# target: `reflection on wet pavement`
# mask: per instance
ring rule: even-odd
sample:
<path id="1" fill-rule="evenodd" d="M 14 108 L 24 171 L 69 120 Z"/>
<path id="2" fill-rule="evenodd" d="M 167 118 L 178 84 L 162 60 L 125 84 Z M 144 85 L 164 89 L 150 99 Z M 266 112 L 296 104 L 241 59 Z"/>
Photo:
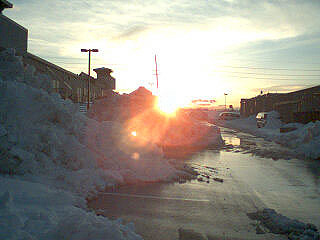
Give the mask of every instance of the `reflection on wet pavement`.
<path id="1" fill-rule="evenodd" d="M 241 141 L 241 139 L 240 138 L 226 135 L 224 136 L 223 137 L 224 142 L 225 140 L 225 144 L 229 145 L 238 146 L 242 143 L 240 143 Z"/>
<path id="2" fill-rule="evenodd" d="M 305 157 L 296 153 L 293 149 L 289 149 L 278 144 L 272 141 L 271 141 L 245 133 L 240 132 L 225 128 L 221 128 L 221 133 L 222 137 L 225 141 L 225 145 L 224 149 L 228 152 L 239 152 L 247 154 L 249 153 L 255 155 L 266 158 L 270 158 L 274 160 L 283 159 L 290 160 L 288 159 L 297 158 L 304 159 Z"/>
<path id="3" fill-rule="evenodd" d="M 281 239 L 281 236 L 268 233 L 262 234 L 256 234 L 256 223 L 248 218 L 247 213 L 257 211 L 258 209 L 271 208 L 291 218 L 295 218 L 305 222 L 320 224 L 320 217 L 317 211 L 320 206 L 319 178 L 318 171 L 313 171 L 309 169 L 320 169 L 319 162 L 301 160 L 293 158 L 289 161 L 274 161 L 265 157 L 285 157 L 285 151 L 274 143 L 265 141 L 260 138 L 226 129 L 222 129 L 221 133 L 226 142 L 226 146 L 222 149 L 206 150 L 195 153 L 189 158 L 179 161 L 199 172 L 197 178 L 181 182 L 148 184 L 133 186 L 124 186 L 111 192 L 103 193 L 96 199 L 88 204 L 99 214 L 113 218 L 121 218 L 126 222 L 134 222 L 137 232 L 147 239 L 159 240 L 163 239 L 170 240 L 178 240 L 178 228 L 191 229 L 213 239 Z M 262 157 L 258 157 L 259 153 Z"/>

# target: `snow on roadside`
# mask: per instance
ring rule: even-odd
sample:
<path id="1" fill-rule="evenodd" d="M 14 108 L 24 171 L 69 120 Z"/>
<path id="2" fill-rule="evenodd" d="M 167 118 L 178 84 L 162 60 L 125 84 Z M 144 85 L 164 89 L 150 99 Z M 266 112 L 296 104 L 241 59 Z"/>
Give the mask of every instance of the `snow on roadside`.
<path id="1" fill-rule="evenodd" d="M 287 147 L 293 151 L 298 155 L 302 155 L 309 158 L 316 159 L 320 157 L 320 121 L 312 122 L 305 124 L 293 123 L 285 124 L 280 121 L 278 112 L 273 111 L 268 113 L 268 117 L 266 126 L 262 128 L 258 128 L 256 123 L 256 119 L 254 115 L 248 117 L 224 122 L 223 125 L 228 127 L 252 134 L 259 137 L 262 137 L 280 144 Z M 280 127 L 294 127 L 298 129 L 290 132 L 284 133 L 280 133 Z"/>
<path id="2" fill-rule="evenodd" d="M 0 187 L 0 217 L 0 239 L 141 239 L 133 231 L 132 227 L 97 216 L 85 210 L 84 199 L 109 186 L 117 184 L 140 181 L 166 181 L 174 179 L 177 175 L 188 174 L 175 169 L 167 160 L 163 158 L 157 146 L 150 144 L 148 149 L 143 149 L 136 145 L 134 139 L 129 139 L 121 124 L 114 122 L 98 122 L 79 113 L 77 106 L 69 100 L 63 101 L 58 94 L 50 92 L 50 80 L 47 75 L 36 74 L 34 68 L 28 66 L 24 67 L 20 57 L 16 57 L 13 50 L 0 51 Z"/>
<path id="3" fill-rule="evenodd" d="M 61 239 L 93 239 L 97 240 L 110 239 L 137 239 L 143 239 L 135 233 L 132 224 L 124 225 L 119 221 L 111 221 L 104 217 L 95 215 L 95 213 L 83 210 L 86 204 L 84 199 L 65 191 L 51 188 L 44 184 L 40 183 L 33 183 L 10 177 L 0 176 L 0 239 L 46 239 L 50 240 Z"/>
<path id="4" fill-rule="evenodd" d="M 258 211 L 253 213 L 247 213 L 248 217 L 254 220 L 257 220 L 272 233 L 279 234 L 288 235 L 289 239 L 296 240 L 300 239 L 311 240 L 318 240 L 320 237 L 318 230 L 316 226 L 310 223 L 306 224 L 295 219 L 291 219 L 278 213 L 272 209 L 263 209 L 262 211 Z"/>

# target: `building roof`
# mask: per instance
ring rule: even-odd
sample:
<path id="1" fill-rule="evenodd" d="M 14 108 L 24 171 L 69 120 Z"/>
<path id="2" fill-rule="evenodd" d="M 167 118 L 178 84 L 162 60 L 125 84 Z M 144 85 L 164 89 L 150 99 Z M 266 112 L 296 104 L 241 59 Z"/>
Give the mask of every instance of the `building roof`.
<path id="1" fill-rule="evenodd" d="M 28 52 L 22 56 L 25 58 L 28 58 L 36 61 L 41 62 L 41 63 L 60 71 L 73 77 L 76 78 L 78 77 L 78 75 L 69 71 L 58 66 L 37 56 L 32 54 Z"/>
<path id="2" fill-rule="evenodd" d="M 89 75 L 83 72 L 82 71 L 79 75 L 80 77 L 88 79 Z M 96 79 L 92 76 L 90 76 L 91 81 L 92 80 L 94 80 Z"/>
<path id="3" fill-rule="evenodd" d="M 92 70 L 96 72 L 96 73 L 100 72 L 104 72 L 111 73 L 113 72 L 113 70 L 108 68 L 102 67 L 100 68 L 96 68 Z"/>
<path id="4" fill-rule="evenodd" d="M 297 94 L 305 92 L 313 92 L 317 93 L 315 92 L 320 92 L 320 85 L 316 85 L 318 86 L 312 86 L 314 87 L 307 88 L 292 92 L 287 93 L 289 94 Z"/>
<path id="5" fill-rule="evenodd" d="M 13 6 L 14 5 L 9 2 L 5 0 L 0 0 L 0 13 L 6 8 L 12 8 Z"/>

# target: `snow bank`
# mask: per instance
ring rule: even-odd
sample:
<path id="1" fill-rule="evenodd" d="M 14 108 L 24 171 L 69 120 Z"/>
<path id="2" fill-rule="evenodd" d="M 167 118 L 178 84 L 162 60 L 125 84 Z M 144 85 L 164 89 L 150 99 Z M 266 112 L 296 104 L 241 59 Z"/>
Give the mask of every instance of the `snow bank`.
<path id="1" fill-rule="evenodd" d="M 309 122 L 308 124 L 291 123 L 287 124 L 282 123 L 277 112 L 273 111 L 268 113 L 268 117 L 266 126 L 262 128 L 257 128 L 255 116 L 251 116 L 247 118 L 243 118 L 224 122 L 223 125 L 227 127 L 233 128 L 242 131 L 250 133 L 256 136 L 262 137 L 267 139 L 278 143 L 291 149 L 298 155 L 302 155 L 306 157 L 316 159 L 320 157 L 320 121 L 313 122 Z M 290 132 L 284 133 L 280 133 L 280 127 L 294 127 L 298 129 Z"/>
<path id="2" fill-rule="evenodd" d="M 315 122 L 310 122 L 304 125 L 296 124 L 297 130 L 290 132 L 286 133 L 282 133 L 274 139 L 277 142 L 285 146 L 295 150 L 298 153 L 302 153 L 307 157 L 316 159 L 320 157 L 320 120 Z M 288 124 L 288 127 L 291 127 L 293 125 Z"/>
<path id="3" fill-rule="evenodd" d="M 279 114 L 277 112 L 273 111 L 268 113 L 268 115 L 267 124 L 262 128 L 258 128 L 256 122 L 256 116 L 254 115 L 250 116 L 247 118 L 242 118 L 223 122 L 223 125 L 246 132 L 251 133 L 251 134 L 272 139 L 274 135 L 280 134 L 280 130 L 279 130 L 283 125 L 283 124 L 279 118 Z"/>
<path id="4" fill-rule="evenodd" d="M 0 176 L 0 239 L 28 239 L 32 240 L 41 239 L 46 239 L 50 240 L 63 239 L 77 240 L 80 239 L 93 239 L 97 240 L 110 239 L 120 240 L 125 239 L 137 240 L 142 238 L 134 233 L 134 229 L 132 224 L 125 225 L 121 224 L 121 220 L 111 221 L 104 217 L 98 216 L 93 212 L 83 210 L 86 204 L 84 199 L 76 196 L 68 192 L 51 188 L 46 185 L 39 183 L 32 183 L 15 178 Z"/>
<path id="5" fill-rule="evenodd" d="M 165 137 L 162 142 L 163 145 L 169 147 L 182 146 L 205 147 L 213 145 L 217 146 L 221 146 L 224 144 L 223 140 L 221 136 L 220 130 L 217 126 L 203 122 L 197 121 L 180 119 L 174 123 L 169 124 Z"/>
<path id="6" fill-rule="evenodd" d="M 270 232 L 277 234 L 281 234 L 288 235 L 289 239 L 296 240 L 300 239 L 311 240 L 318 240 L 320 237 L 319 233 L 315 225 L 311 224 L 306 224 L 297 220 L 289 218 L 278 213 L 272 209 L 262 209 L 264 210 L 253 213 L 246 214 L 252 219 L 260 221 L 263 226 L 269 229 Z"/>
<path id="7" fill-rule="evenodd" d="M 36 73 L 33 67 L 24 67 L 20 58 L 15 56 L 13 49 L 0 52 L 0 174 L 1 194 L 3 202 L 1 210 L 1 235 L 8 236 L 0 239 L 59 239 L 63 237 L 69 239 L 138 239 L 131 229 L 77 208 L 79 201 L 78 196 L 82 197 L 79 206 L 84 207 L 84 198 L 115 184 L 143 181 L 165 181 L 173 179 L 178 175 L 188 174 L 177 170 L 164 159 L 160 150 L 155 144 L 150 143 L 148 148 L 142 148 L 121 123 L 111 122 L 100 122 L 88 118 L 78 111 L 77 106 L 70 101 L 61 99 L 58 94 L 51 92 L 50 80 L 48 76 Z"/>

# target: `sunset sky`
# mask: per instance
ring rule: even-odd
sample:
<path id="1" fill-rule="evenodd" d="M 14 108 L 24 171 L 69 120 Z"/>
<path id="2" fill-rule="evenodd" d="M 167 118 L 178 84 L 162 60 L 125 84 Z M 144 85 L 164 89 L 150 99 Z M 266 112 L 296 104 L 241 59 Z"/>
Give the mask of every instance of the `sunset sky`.
<path id="1" fill-rule="evenodd" d="M 3 13 L 29 30 L 29 38 L 28 51 L 69 70 L 75 73 L 87 72 L 88 54 L 79 52 L 81 48 L 99 48 L 99 53 L 92 53 L 92 68 L 108 67 L 114 70 L 113 76 L 117 79 L 117 91 L 131 92 L 141 85 L 154 90 L 156 81 L 154 57 L 157 53 L 160 92 L 169 99 L 183 102 L 193 99 L 215 99 L 218 105 L 224 104 L 224 93 L 228 93 L 227 104 L 239 105 L 240 99 L 256 96 L 262 91 L 267 92 L 279 92 L 295 90 L 320 84 L 320 1 L 295 0 L 273 1 L 239 0 L 184 0 L 179 1 L 165 0 L 158 1 L 144 0 L 67 0 L 10 0 L 15 8 L 5 10 Z"/>

